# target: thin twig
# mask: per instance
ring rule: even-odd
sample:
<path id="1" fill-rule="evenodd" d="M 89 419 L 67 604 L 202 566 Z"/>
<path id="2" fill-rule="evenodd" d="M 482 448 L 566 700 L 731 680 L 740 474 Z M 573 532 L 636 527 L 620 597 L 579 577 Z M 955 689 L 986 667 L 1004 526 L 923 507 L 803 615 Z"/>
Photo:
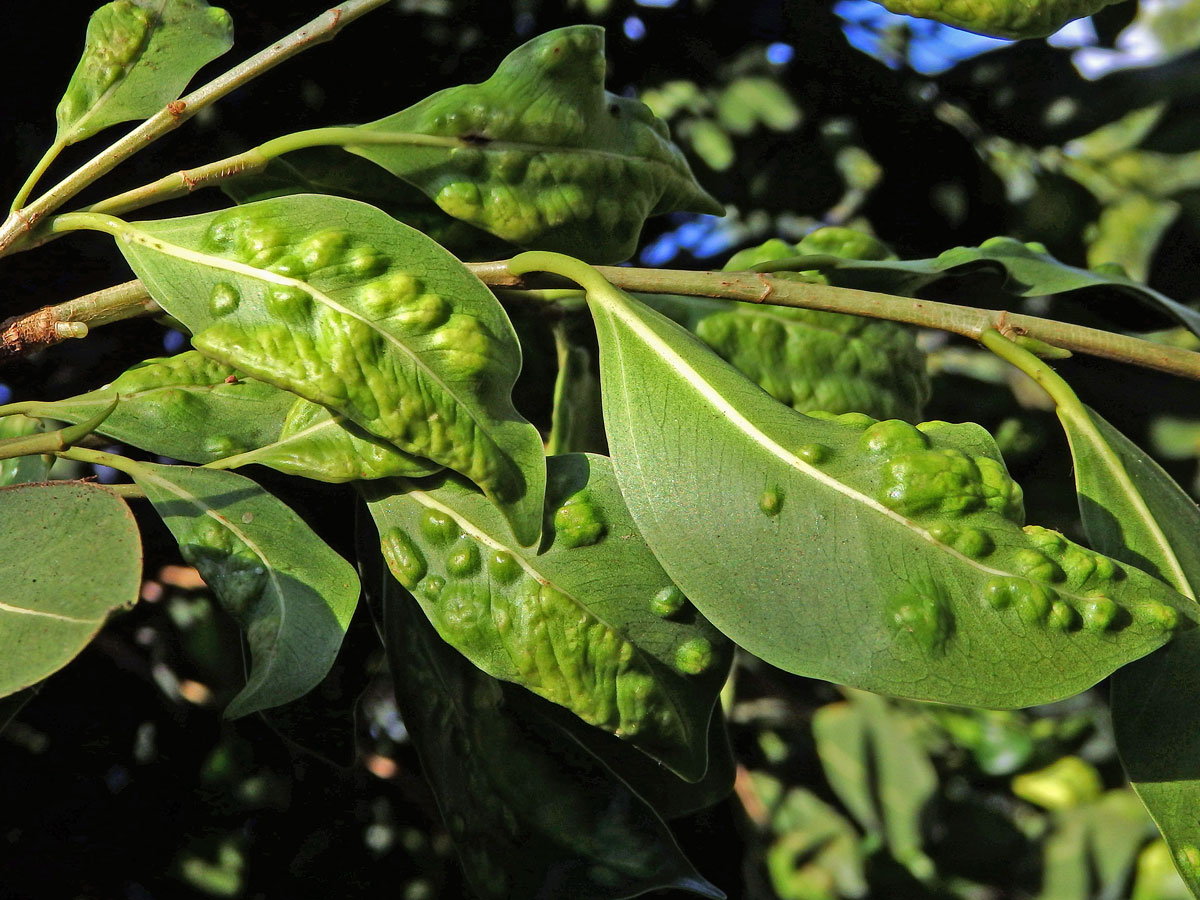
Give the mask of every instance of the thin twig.
<path id="1" fill-rule="evenodd" d="M 52 188 L 27 207 L 13 211 L 0 227 L 0 256 L 20 243 L 39 221 L 86 187 L 142 148 L 178 127 L 198 112 L 247 82 L 314 45 L 330 40 L 345 26 L 366 13 L 386 4 L 389 0 L 346 0 L 252 57 L 178 100 L 169 104 Z"/>
<path id="2" fill-rule="evenodd" d="M 599 273 L 617 287 L 633 292 L 677 294 L 852 314 L 897 321 L 950 332 L 975 340 L 992 328 L 1011 338 L 1028 337 L 1063 349 L 1200 380 L 1200 353 L 1102 330 L 999 310 L 983 309 L 839 287 L 774 278 L 768 274 L 749 272 L 701 272 L 623 267 L 596 267 Z M 162 312 L 136 280 L 10 321 L 0 335 L 0 361 L 46 344 L 33 345 L 13 328 L 18 324 L 39 316 L 38 322 L 85 322 L 93 326 L 132 317 Z M 489 286 L 514 292 L 528 290 L 541 300 L 568 295 L 538 290 L 570 284 L 563 279 L 525 278 L 511 274 L 506 261 L 466 264 L 467 268 Z M 91 306 L 93 318 L 82 318 L 81 306 Z"/>
<path id="3" fill-rule="evenodd" d="M 709 297 L 752 303 L 822 310 L 885 319 L 951 332 L 976 340 L 990 328 L 1010 337 L 1030 337 L 1059 348 L 1200 380 L 1200 353 L 1098 329 L 998 310 L 976 308 L 841 287 L 795 281 L 752 272 L 710 272 L 597 266 L 599 274 L 619 288 L 633 292 Z M 485 284 L 510 288 L 558 286 L 567 283 L 561 279 L 528 281 L 509 272 L 507 260 L 466 265 Z"/>

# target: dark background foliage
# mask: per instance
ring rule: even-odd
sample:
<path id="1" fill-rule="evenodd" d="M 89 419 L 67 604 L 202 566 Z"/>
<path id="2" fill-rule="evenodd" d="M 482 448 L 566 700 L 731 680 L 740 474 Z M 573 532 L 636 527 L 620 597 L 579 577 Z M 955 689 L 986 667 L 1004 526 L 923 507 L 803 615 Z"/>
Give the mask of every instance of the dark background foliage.
<path id="1" fill-rule="evenodd" d="M 1072 65 L 1072 51 L 1034 41 L 993 51 L 933 76 L 885 63 L 852 45 L 828 4 L 802 0 L 680 1 L 670 6 L 530 0 L 402 0 L 349 27 L 337 41 L 310 51 L 234 94 L 106 179 L 80 200 L 97 199 L 187 165 L 209 162 L 290 130 L 376 119 L 445 86 L 482 79 L 509 50 L 535 33 L 584 20 L 607 26 L 610 90 L 643 93 L 681 79 L 712 95 L 740 76 L 761 76 L 782 85 L 801 115 L 795 128 L 755 127 L 729 138 L 735 161 L 719 171 L 688 150 L 700 181 L 735 212 L 731 225 L 677 216 L 648 224 L 645 257 L 684 267 L 717 265 L 734 249 L 780 233 L 795 239 L 822 220 L 867 225 L 905 257 L 923 257 L 999 234 L 1040 241 L 1066 262 L 1087 265 L 1090 229 L 1108 204 L 1061 167 L 1028 162 L 1041 148 L 1058 147 L 1151 102 L 1167 106 L 1144 148 L 1183 155 L 1196 149 L 1200 54 L 1186 52 L 1168 63 L 1088 81 Z M 199 588 L 171 569 L 178 553 L 162 527 L 145 516 L 147 602 L 115 621 L 75 663 L 49 681 L 0 737 L 0 897 L 456 897 L 464 892 L 447 838 L 393 707 L 371 623 L 360 615 L 336 673 L 303 706 L 272 717 L 222 723 L 218 709 L 237 687 L 236 637 Z M 0 36 L 10 84 L 0 97 L 7 146 L 0 195 L 11 196 L 53 136 L 53 110 L 78 56 L 90 3 L 8 4 Z M 1026 488 L 1031 520 L 1077 533 L 1067 456 L 1049 411 L 1015 402 L 1009 384 L 943 354 L 928 418 L 979 421 L 1000 434 L 1015 476 Z M 1000 898 L 1037 892 L 1040 852 L 1031 836 L 1013 827 L 1004 782 L 966 766 L 972 788 L 941 797 L 929 829 L 931 853 Z M 731 737 L 751 769 L 773 766 L 832 802 L 804 723 L 835 691 L 758 665 L 743 671 Z M 0 392 L 19 398 L 56 399 L 106 383 L 134 361 L 177 349 L 181 338 L 154 322 L 138 320 L 0 370 Z M 4 317 L 85 293 L 129 277 L 107 237 L 80 235 L 4 261 Z M 762 867 L 761 845 L 738 798 L 675 824 L 679 841 L 704 875 L 734 896 L 775 897 Z M 1187 416 L 1186 384 L 1106 363 L 1076 358 L 1060 368 L 1082 395 L 1137 440 L 1149 441 L 1148 424 L 1165 415 Z M 1150 284 L 1185 302 L 1200 291 L 1193 260 L 1198 234 L 1196 194 L 1187 179 L 1167 197 L 1180 208 L 1156 250 L 1142 254 Z M 211 75 L 313 17 L 319 5 L 229 1 L 238 44 L 201 74 Z M 343 491 L 315 484 L 301 491 L 266 477 L 338 550 L 352 554 L 355 524 Z M 1165 327 L 1146 310 L 1093 305 L 1086 296 L 1050 308 L 1048 314 L 1127 328 Z M 1031 764 L 1087 745 L 1109 785 L 1121 780 L 1102 725 L 1091 724 L 1031 758 Z M 878 856 L 871 877 L 890 897 L 938 895 Z M 764 749 L 761 704 L 783 713 L 790 750 L 782 764 Z M 1110 44 L 1138 9 L 1123 2 L 1094 18 L 1100 44 Z M 46 183 L 90 157 L 115 131 L 64 153 Z M 895 29 L 874 34 L 883 55 L 902 61 L 914 36 Z M 938 286 L 957 302 L 1000 302 L 986 284 Z M 154 211 L 156 216 L 213 208 L 223 197 L 213 190 Z M 877 168 L 847 181 L 845 148 L 855 148 Z M 81 536 L 78 554 L 63 565 L 97 566 Z M 1186 485 L 1195 463 L 1185 452 L 1173 471 Z M 1095 693 L 1068 712 L 1086 717 L 1100 704 Z M 1160 198 L 1168 188 L 1152 185 L 1141 192 Z M 686 135 L 685 112 L 671 122 Z"/>

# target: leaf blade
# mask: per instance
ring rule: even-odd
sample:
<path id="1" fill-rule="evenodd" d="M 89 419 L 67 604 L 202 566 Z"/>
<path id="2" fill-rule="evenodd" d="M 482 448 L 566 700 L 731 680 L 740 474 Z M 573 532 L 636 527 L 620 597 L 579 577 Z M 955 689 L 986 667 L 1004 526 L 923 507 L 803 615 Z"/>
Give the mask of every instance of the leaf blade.
<path id="1" fill-rule="evenodd" d="M 125 502 L 101 487 L 77 482 L 58 482 L 0 488 L 0 528 L 3 551 L 0 555 L 0 581 L 6 588 L 0 603 L 0 638 L 7 649 L 0 657 L 0 696 L 8 695 L 37 683 L 68 663 L 93 639 L 111 610 L 134 605 L 140 592 L 142 554 L 138 528 Z M 64 544 L 82 534 L 89 535 L 89 552 L 103 554 L 105 565 L 98 569 L 63 560 Z"/>
<path id="2" fill-rule="evenodd" d="M 501 518 L 483 497 L 450 480 L 390 493 L 378 487 L 362 487 L 380 534 L 384 554 L 395 575 L 412 591 L 443 638 L 492 676 L 515 682 L 575 713 L 585 721 L 623 737 L 691 782 L 706 773 L 709 720 L 731 658 L 732 647 L 687 604 L 640 539 L 620 496 L 608 459 L 578 454 L 550 459 L 546 543 L 538 553 L 505 540 Z"/>
<path id="3" fill-rule="evenodd" d="M 506 314 L 492 293 L 447 252 L 420 233 L 366 204 L 332 196 L 292 195 L 254 203 L 220 213 L 138 223 L 120 247 L 153 296 L 194 333 L 193 343 L 203 353 L 337 412 L 407 453 L 424 457 L 466 475 L 503 509 L 519 541 L 529 545 L 538 539 L 545 478 L 541 435 L 513 408 L 511 390 L 521 366 L 521 347 Z"/>
<path id="4" fill-rule="evenodd" d="M 606 425 L 618 478 L 637 524 L 669 574 L 716 626 L 745 648 L 790 671 L 892 695 L 970 705 L 1014 707 L 1070 695 L 1164 643 L 1178 617 L 1175 593 L 1138 570 L 1124 571 L 1044 529 L 1018 527 L 1019 490 L 1007 476 L 990 436 L 977 427 L 928 423 L 920 430 L 899 422 L 877 423 L 852 413 L 841 424 L 798 414 L 771 400 L 677 326 L 612 288 L 588 291 L 601 341 Z M 980 492 L 976 501 L 936 487 L 956 467 L 961 490 Z M 1123 627 L 1097 626 L 1097 605 L 1116 616 L 1114 603 L 1122 608 Z M 955 519 L 973 505 L 975 518 Z M 836 547 L 835 559 L 825 557 L 822 547 Z M 928 465 L 932 482 L 916 475 Z M 735 487 L 739 503 L 731 505 L 728 494 Z"/>
<path id="5" fill-rule="evenodd" d="M 226 52 L 232 45 L 232 22 L 227 12 L 199 0 L 116 0 L 98 9 L 89 20 L 84 52 L 56 112 L 58 127 L 55 143 L 64 147 L 86 138 L 111 125 L 151 116 L 180 95 L 189 81 L 202 66 Z"/>
<path id="6" fill-rule="evenodd" d="M 223 606 L 246 632 L 253 661 L 247 684 L 225 710 L 230 718 L 283 704 L 300 697 L 322 680 L 333 664 L 359 597 L 359 583 L 352 567 L 315 535 L 291 509 L 243 475 L 208 469 L 135 462 L 126 469 L 142 489 L 180 545 L 185 560 L 196 566 Z"/>
<path id="7" fill-rule="evenodd" d="M 645 218 L 685 207 L 720 216 L 724 209 L 698 185 L 678 148 L 667 138 L 666 127 L 644 104 L 604 92 L 603 30 L 595 26 L 571 26 L 539 36 L 511 53 L 486 82 L 445 89 L 401 112 L 360 127 L 364 133 L 427 135 L 444 139 L 436 144 L 390 146 L 368 142 L 347 148 L 412 183 L 437 202 L 444 211 L 518 245 L 558 250 L 599 262 L 618 262 L 632 253 Z"/>

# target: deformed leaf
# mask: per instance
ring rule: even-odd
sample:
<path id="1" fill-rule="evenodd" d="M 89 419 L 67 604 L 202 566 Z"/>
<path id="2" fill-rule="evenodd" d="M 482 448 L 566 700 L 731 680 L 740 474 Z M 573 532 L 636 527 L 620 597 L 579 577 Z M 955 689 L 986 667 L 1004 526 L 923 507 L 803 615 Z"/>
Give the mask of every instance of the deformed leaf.
<path id="1" fill-rule="evenodd" d="M 749 651 L 788 671 L 896 696 L 1002 708 L 1037 704 L 1072 695 L 1166 642 L 1180 621 L 1183 598 L 1148 574 L 1096 554 L 1047 529 L 1022 525 L 1021 489 L 1012 481 L 990 436 L 978 426 L 875 420 L 857 413 L 825 418 L 800 414 L 771 399 L 687 332 L 611 286 L 592 283 L 588 294 L 599 333 L 606 428 L 618 480 L 637 526 L 669 575 L 714 625 Z"/>
<path id="2" fill-rule="evenodd" d="M 445 89 L 407 109 L 359 128 L 372 139 L 348 148 L 420 188 L 446 212 L 515 244 L 567 252 L 594 262 L 617 262 L 632 255 L 646 217 L 682 209 L 721 215 L 724 209 L 697 184 L 680 150 L 670 141 L 666 125 L 642 103 L 604 91 L 604 33 L 600 27 L 581 25 L 556 30 L 533 39 L 509 55 L 486 82 Z M 396 135 L 396 143 L 380 143 L 381 135 Z"/>
<path id="3" fill-rule="evenodd" d="M 72 660 L 95 636 L 111 611 L 135 604 L 140 590 L 142 553 L 138 529 L 130 510 L 120 498 L 104 488 L 80 482 L 58 482 L 0 488 L 0 647 L 0 697 L 12 694 L 46 678 Z"/>
<path id="4" fill-rule="evenodd" d="M 776 399 L 799 411 L 860 412 L 879 417 L 918 420 L 930 391 L 924 352 L 918 348 L 913 330 L 897 323 L 823 311 L 750 304 L 714 299 L 645 294 L 639 299 L 691 330 L 713 350 Z M 723 269 L 735 271 L 797 255 L 816 252 L 876 259 L 888 256 L 886 248 L 872 237 L 846 228 L 828 227 L 814 232 L 794 247 L 777 238 L 735 254 Z M 790 271 L 776 277 L 799 277 Z"/>
<path id="5" fill-rule="evenodd" d="M 229 718 L 294 701 L 320 682 L 332 666 L 358 600 L 359 582 L 351 566 L 316 536 L 292 510 L 251 480 L 235 473 L 199 468 L 138 463 L 128 469 L 176 539 L 185 559 L 197 568 L 222 605 L 245 630 L 253 662 L 246 685 L 225 710 Z"/>
<path id="6" fill-rule="evenodd" d="M 383 485 L 362 486 L 378 528 L 384 556 L 397 579 L 414 594 L 443 638 L 489 674 L 524 686 L 644 750 L 691 782 L 705 775 L 709 718 L 730 662 L 732 647 L 686 601 L 640 538 L 625 507 L 606 457 L 571 455 L 550 458 L 545 544 L 539 553 L 508 540 L 502 518 L 487 500 L 452 478 L 418 486 L 405 482 L 400 492 L 388 493 Z"/>
<path id="7" fill-rule="evenodd" d="M 895 13 L 929 19 L 969 31 L 1000 38 L 1019 39 L 1048 37 L 1070 21 L 1094 14 L 1117 0 L 981 0 L 877 0 L 888 10 Z"/>
<path id="8" fill-rule="evenodd" d="M 518 540 L 529 545 L 538 538 L 544 489 L 544 456 L 540 434 L 514 410 L 510 393 L 521 364 L 520 347 L 510 322 L 493 294 L 446 251 L 425 236 L 364 203 L 332 196 L 294 194 L 211 214 L 138 223 L 120 247 L 155 299 L 192 331 L 197 349 L 254 377 L 325 406 L 405 452 L 457 470 L 477 484 L 503 511 Z"/>
<path id="9" fill-rule="evenodd" d="M 221 189 L 239 204 L 291 194 L 306 193 L 330 194 L 364 201 L 380 208 L 396 219 L 421 231 L 461 259 L 480 260 L 502 258 L 512 253 L 512 246 L 485 231 L 446 214 L 417 188 L 397 178 L 380 166 L 334 145 L 303 149 L 272 159 L 264 169 L 220 181 Z"/>
<path id="10" fill-rule="evenodd" d="M 1121 274 L 1088 270 L 1067 265 L 1050 256 L 1041 245 L 1028 244 L 1006 237 L 988 239 L 980 247 L 958 247 L 926 260 L 862 260 L 815 256 L 803 267 L 823 270 L 834 284 L 899 294 L 912 294 L 922 287 L 952 275 L 959 276 L 981 271 L 1002 273 L 1005 277 L 1004 290 L 1018 296 L 1028 297 L 1065 293 L 1086 289 L 1102 289 L 1109 295 L 1130 297 L 1162 313 L 1200 335 L 1200 313 Z M 1095 306 L 1096 313 L 1104 313 L 1103 306 Z"/>
<path id="11" fill-rule="evenodd" d="M 210 6 L 203 0 L 116 0 L 98 8 L 89 21 L 83 54 L 57 110 L 58 129 L 55 144 L 65 146 L 82 140 L 111 125 L 149 117 L 177 98 L 200 67 L 226 52 L 233 43 L 232 20 L 225 10 Z"/>
<path id="12" fill-rule="evenodd" d="M 513 691 L 477 669 L 439 638 L 415 602 L 388 576 L 383 589 L 385 639 L 399 707 L 473 890 L 481 897 L 584 897 L 599 900 L 633 897 L 660 888 L 672 888 L 720 899 L 725 895 L 702 878 L 680 852 L 666 827 L 646 804 L 566 732 L 528 706 L 516 717 L 510 700 Z"/>
<path id="13" fill-rule="evenodd" d="M 55 402 L 35 402 L 24 405 L 29 414 L 72 422 L 86 422 L 112 403 L 114 392 L 120 402 L 98 428 L 98 432 L 151 453 L 190 462 L 205 463 L 269 443 L 277 437 L 284 417 L 297 398 L 292 394 L 262 382 L 243 377 L 233 368 L 204 356 L 195 350 L 173 356 L 147 360 L 126 370 L 110 384 L 89 393 Z"/>
<path id="14" fill-rule="evenodd" d="M 390 443 L 380 440 L 347 420 L 343 416 L 302 398 L 296 398 L 275 440 L 258 448 L 223 460 L 216 468 L 233 468 L 251 464 L 265 465 L 286 473 L 332 483 L 395 477 L 415 477 L 432 474 L 442 469 L 441 465 L 403 452 Z"/>

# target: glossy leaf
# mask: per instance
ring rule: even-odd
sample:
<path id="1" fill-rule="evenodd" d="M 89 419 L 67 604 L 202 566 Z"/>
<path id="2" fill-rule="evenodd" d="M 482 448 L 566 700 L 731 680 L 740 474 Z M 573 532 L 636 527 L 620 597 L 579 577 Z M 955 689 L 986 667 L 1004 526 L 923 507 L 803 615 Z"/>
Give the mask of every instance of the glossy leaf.
<path id="1" fill-rule="evenodd" d="M 502 258 L 512 253 L 512 246 L 485 231 L 446 214 L 419 190 L 378 165 L 334 145 L 303 149 L 272 159 L 264 169 L 221 181 L 221 189 L 239 204 L 292 194 L 315 193 L 335 195 L 363 201 L 378 207 L 394 218 L 421 231 L 461 259 L 481 260 Z"/>
<path id="2" fill-rule="evenodd" d="M 1178 869 L 1193 892 L 1200 893 L 1200 824 L 1194 812 L 1200 801 L 1200 630 L 1192 628 L 1152 655 L 1116 672 L 1112 684 L 1113 726 L 1121 758 L 1131 782 L 1168 842 Z M 1059 407 L 1059 416 L 1066 429 L 1074 460 L 1081 512 L 1088 539 L 1113 557 L 1152 570 L 1194 598 L 1200 590 L 1200 509 L 1156 463 L 1093 410 Z"/>
<path id="3" fill-rule="evenodd" d="M 64 146 L 80 141 L 113 124 L 150 117 L 178 97 L 199 68 L 227 51 L 233 43 L 232 20 L 225 10 L 210 6 L 203 0 L 116 0 L 98 8 L 89 21 L 83 55 L 57 108 L 58 130 L 55 143 Z"/>
<path id="4" fill-rule="evenodd" d="M 518 539 L 526 545 L 538 540 L 544 485 L 544 456 L 540 435 L 514 410 L 510 393 L 521 364 L 520 346 L 508 318 L 492 293 L 453 257 L 427 237 L 366 204 L 333 196 L 297 195 L 267 200 L 212 214 L 139 223 L 120 247 L 155 299 L 192 331 L 197 349 L 252 376 L 327 407 L 407 453 L 453 468 L 474 481 L 501 508 Z"/>
<path id="5" fill-rule="evenodd" d="M 222 460 L 215 468 L 233 468 L 251 464 L 261 464 L 289 474 L 332 483 L 405 476 L 412 477 L 427 475 L 441 470 L 442 466 L 425 459 L 405 453 L 390 443 L 380 440 L 338 414 L 302 398 L 296 398 L 275 440 L 256 449 Z"/>
<path id="6" fill-rule="evenodd" d="M 47 479 L 54 457 L 40 454 L 23 456 L 0 459 L 0 487 L 21 483 L 40 482 Z M 0 419 L 0 442 L 10 438 L 23 437 L 47 431 L 45 424 L 39 420 L 21 415 L 10 415 Z M 90 415 L 78 421 L 84 421 L 104 409 L 99 405 Z M 106 406 L 111 406 L 112 395 L 110 390 Z"/>
<path id="7" fill-rule="evenodd" d="M 724 209 L 696 183 L 680 150 L 669 139 L 666 126 L 643 103 L 604 91 L 604 33 L 599 27 L 582 25 L 556 30 L 535 38 L 511 53 L 485 83 L 448 88 L 392 116 L 360 127 L 376 139 L 347 149 L 375 162 L 421 189 L 449 214 L 521 246 L 561 250 L 597 262 L 617 262 L 632 255 L 646 217 L 682 209 L 720 215 Z M 381 134 L 397 134 L 396 144 L 378 143 Z M 428 136 L 435 140 L 402 141 L 403 135 Z"/>
<path id="8" fill-rule="evenodd" d="M 883 836 L 893 857 L 919 878 L 930 877 L 934 871 L 933 863 L 922 851 L 922 812 L 938 788 L 937 772 L 916 735 L 914 723 L 875 695 L 851 691 L 850 702 L 825 705 L 814 714 L 812 726 L 817 748 L 829 785 L 866 832 Z"/>
<path id="9" fill-rule="evenodd" d="M 137 463 L 128 469 L 177 540 L 185 560 L 195 566 L 216 595 L 223 608 L 237 620 L 245 632 L 253 661 L 247 683 L 225 711 L 232 718 L 283 704 L 300 697 L 322 680 L 333 664 L 358 599 L 359 582 L 352 568 L 310 530 L 300 517 L 256 483 L 236 473 L 198 468 Z"/>
<path id="10" fill-rule="evenodd" d="M 405 486 L 390 495 L 382 485 L 362 487 L 378 528 L 383 552 L 394 575 L 414 594 L 443 638 L 490 675 L 520 684 L 577 714 L 581 719 L 623 737 L 692 782 L 705 775 L 709 718 L 730 662 L 733 647 L 697 613 L 672 584 L 638 534 L 622 500 L 607 458 L 574 454 L 550 459 L 545 542 L 540 553 L 507 539 L 502 517 L 486 499 L 455 480 Z"/>
<path id="11" fill-rule="evenodd" d="M 7 696 L 37 683 L 68 663 L 92 640 L 111 611 L 135 604 L 141 585 L 141 544 L 137 525 L 127 505 L 113 493 L 98 486 L 77 482 L 44 483 L 0 488 L 0 628 L 0 696 Z"/>
<path id="12" fill-rule="evenodd" d="M 918 420 L 930 391 L 924 352 L 917 347 L 914 330 L 896 323 L 822 311 L 758 305 L 706 298 L 643 294 L 642 301 L 690 329 L 713 350 L 776 399 L 799 411 L 860 412 L 879 417 Z M 795 247 L 777 238 L 735 254 L 723 269 L 735 272 L 808 252 L 878 259 L 890 255 L 885 247 L 871 236 L 843 228 L 820 228 Z M 813 277 L 787 272 L 777 277 Z"/>
<path id="13" fill-rule="evenodd" d="M 85 422 L 111 404 L 115 392 L 120 401 L 98 428 L 98 432 L 151 453 L 191 462 L 204 463 L 271 442 L 278 434 L 285 414 L 297 397 L 274 387 L 242 376 L 234 369 L 192 350 L 172 357 L 150 359 L 134 366 L 100 389 L 60 401 L 28 404 L 29 414 L 72 422 Z"/>
<path id="14" fill-rule="evenodd" d="M 714 625 L 747 650 L 788 671 L 898 696 L 1001 708 L 1036 704 L 1072 695 L 1167 641 L 1179 619 L 1179 596 L 1151 576 L 1100 557 L 1045 528 L 1022 527 L 1021 490 L 1011 481 L 990 436 L 976 425 L 880 423 L 858 413 L 832 418 L 802 415 L 772 400 L 683 329 L 596 278 L 588 290 L 600 341 L 606 427 L 617 477 L 636 523 L 667 572 Z"/>
<path id="15" fill-rule="evenodd" d="M 1069 22 L 1096 13 L 1117 0 L 982 0 L 877 0 L 888 10 L 895 13 L 930 19 L 965 30 L 999 38 L 1020 39 L 1048 37 Z"/>
<path id="16" fill-rule="evenodd" d="M 399 706 L 473 891 L 482 897 L 586 897 L 595 900 L 633 897 L 658 888 L 672 888 L 720 899 L 725 895 L 702 878 L 679 851 L 666 828 L 647 805 L 566 732 L 526 707 L 520 717 L 512 715 L 511 689 L 480 671 L 439 638 L 415 602 L 389 577 L 383 589 L 385 638 Z"/>
<path id="17" fill-rule="evenodd" d="M 1085 289 L 1102 289 L 1110 295 L 1129 297 L 1161 312 L 1200 335 L 1200 313 L 1121 274 L 1088 270 L 1067 265 L 1048 255 L 1040 245 L 1023 243 L 1006 237 L 988 239 L 979 247 L 957 247 L 927 260 L 854 260 L 837 257 L 814 257 L 807 261 L 798 261 L 798 267 L 820 269 L 837 285 L 911 295 L 920 288 L 949 276 L 969 275 L 979 271 L 1000 273 L 1005 276 L 1004 289 L 1013 295 L 1028 297 L 1064 293 Z M 1096 312 L 1103 313 L 1103 306 L 1096 305 Z"/>

